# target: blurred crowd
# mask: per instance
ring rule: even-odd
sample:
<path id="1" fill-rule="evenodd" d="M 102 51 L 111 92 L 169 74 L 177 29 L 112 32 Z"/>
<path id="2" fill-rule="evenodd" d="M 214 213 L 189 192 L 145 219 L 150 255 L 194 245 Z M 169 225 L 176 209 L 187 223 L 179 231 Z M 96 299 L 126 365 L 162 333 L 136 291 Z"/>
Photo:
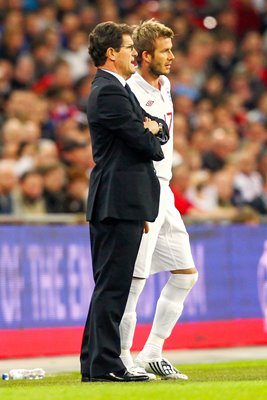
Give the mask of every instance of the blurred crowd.
<path id="1" fill-rule="evenodd" d="M 267 212 L 267 7 L 265 0 L 97 0 L 93 1 L 77 0 L 0 0 L 0 213 L 18 216 L 63 213 L 84 213 L 91 169 L 94 165 L 86 116 L 86 104 L 95 70 L 88 55 L 88 34 L 99 21 L 113 20 L 133 25 L 150 18 L 155 18 L 172 28 L 175 33 L 173 48 L 175 56 L 170 76 L 174 106 L 174 151 L 172 188 L 175 196 L 176 206 L 183 216 L 202 221 L 209 219 L 229 220 L 239 222 L 258 222 Z"/>

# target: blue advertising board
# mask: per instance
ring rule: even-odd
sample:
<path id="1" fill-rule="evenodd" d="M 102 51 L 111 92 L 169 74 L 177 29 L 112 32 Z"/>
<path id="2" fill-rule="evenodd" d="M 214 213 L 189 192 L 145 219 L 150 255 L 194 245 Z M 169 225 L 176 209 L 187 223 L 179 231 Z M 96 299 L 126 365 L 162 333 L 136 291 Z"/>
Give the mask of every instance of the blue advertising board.
<path id="1" fill-rule="evenodd" d="M 91 293 L 94 286 L 91 269 L 91 258 L 88 225 L 74 226 L 57 225 L 31 226 L 0 226 L 0 329 L 82 326 L 86 317 Z M 189 226 L 189 231 L 194 260 L 199 271 L 199 279 L 187 300 L 180 322 L 228 320 L 243 318 L 263 318 L 267 329 L 267 225 L 211 225 Z M 168 278 L 168 273 L 162 273 L 152 276 L 148 279 L 138 305 L 138 323 L 151 323 L 159 294 L 161 289 Z"/>

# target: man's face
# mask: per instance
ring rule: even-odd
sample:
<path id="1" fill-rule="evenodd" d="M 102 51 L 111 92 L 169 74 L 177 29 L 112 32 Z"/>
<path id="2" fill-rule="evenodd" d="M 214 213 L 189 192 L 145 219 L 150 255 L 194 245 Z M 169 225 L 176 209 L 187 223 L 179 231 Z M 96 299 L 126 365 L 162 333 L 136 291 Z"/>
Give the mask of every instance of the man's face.
<path id="1" fill-rule="evenodd" d="M 133 41 L 130 35 L 123 35 L 123 39 L 121 47 L 117 53 L 116 58 L 116 67 L 118 74 L 120 74 L 124 79 L 128 79 L 136 70 L 137 69 L 137 65 L 136 60 L 137 52 L 133 46 Z"/>
<path id="2" fill-rule="evenodd" d="M 36 200 L 40 198 L 42 196 L 43 192 L 43 179 L 41 175 L 37 174 L 27 176 L 21 185 L 21 188 L 23 196 L 31 200 Z"/>
<path id="3" fill-rule="evenodd" d="M 174 58 L 174 56 L 172 52 L 172 42 L 171 38 L 166 38 L 162 37 L 155 40 L 155 49 L 154 53 L 151 58 L 150 68 L 150 72 L 155 76 L 164 75 L 168 75 L 170 72 L 172 62 Z"/>

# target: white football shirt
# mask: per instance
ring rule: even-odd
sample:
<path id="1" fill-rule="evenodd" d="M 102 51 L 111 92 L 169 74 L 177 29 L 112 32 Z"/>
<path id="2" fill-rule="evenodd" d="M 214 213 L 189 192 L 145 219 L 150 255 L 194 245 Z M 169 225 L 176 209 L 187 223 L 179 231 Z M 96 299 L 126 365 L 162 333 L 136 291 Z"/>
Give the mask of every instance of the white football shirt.
<path id="1" fill-rule="evenodd" d="M 172 174 L 173 139 L 173 105 L 171 97 L 170 82 L 166 76 L 162 75 L 159 77 L 160 89 L 157 89 L 144 80 L 137 71 L 127 82 L 137 98 L 142 108 L 151 115 L 163 119 L 167 123 L 169 130 L 170 138 L 167 143 L 162 146 L 162 149 L 165 157 L 162 161 L 154 162 L 154 165 L 158 178 L 165 181 L 170 181 Z"/>

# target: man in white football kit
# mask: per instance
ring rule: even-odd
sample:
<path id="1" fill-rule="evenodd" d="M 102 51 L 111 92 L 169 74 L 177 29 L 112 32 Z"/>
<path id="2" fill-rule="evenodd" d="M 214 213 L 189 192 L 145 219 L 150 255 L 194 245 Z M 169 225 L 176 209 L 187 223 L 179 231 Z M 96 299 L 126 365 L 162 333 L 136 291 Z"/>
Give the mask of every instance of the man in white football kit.
<path id="1" fill-rule="evenodd" d="M 177 370 L 169 361 L 162 357 L 162 351 L 165 339 L 169 337 L 182 312 L 185 299 L 197 280 L 198 273 L 195 267 L 190 248 L 189 237 L 180 214 L 174 204 L 174 198 L 169 185 L 171 177 L 173 146 L 173 106 L 170 91 L 170 83 L 167 77 L 174 57 L 172 50 L 172 44 L 173 30 L 154 20 L 148 20 L 136 27 L 133 37 L 135 47 L 138 52 L 138 59 L 139 69 L 127 82 L 135 94 L 143 109 L 150 113 L 165 120 L 169 127 L 170 139 L 162 148 L 165 159 L 154 164 L 161 186 L 161 192 L 159 213 L 155 223 L 149 223 L 149 233 L 143 236 L 135 266 L 132 283 L 124 315 L 120 325 L 121 345 L 121 358 L 128 369 L 142 372 L 143 368 L 148 372 L 160 375 L 162 379 L 189 379 L 186 375 Z M 136 323 L 136 306 L 148 276 L 161 271 L 170 271 L 171 275 L 163 289 L 158 300 L 154 319 L 151 331 L 143 349 L 138 355 L 134 364 L 130 351 L 132 345 Z M 151 380 L 156 375 L 149 374 Z"/>

